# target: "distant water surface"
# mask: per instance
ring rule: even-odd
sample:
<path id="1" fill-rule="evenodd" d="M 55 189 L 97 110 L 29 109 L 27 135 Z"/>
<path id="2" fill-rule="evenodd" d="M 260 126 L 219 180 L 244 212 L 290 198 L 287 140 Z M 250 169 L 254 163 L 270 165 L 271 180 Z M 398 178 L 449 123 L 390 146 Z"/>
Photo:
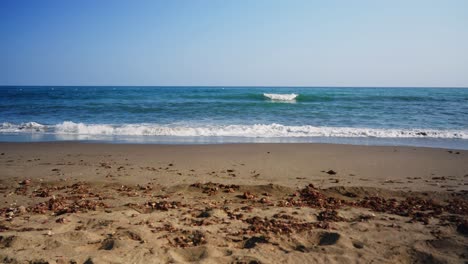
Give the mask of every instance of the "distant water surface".
<path id="1" fill-rule="evenodd" d="M 468 149 L 468 89 L 444 88 L 289 88 L 267 87 L 68 87 L 44 86 L 40 87 L 4 86 L 0 88 L 0 141 L 45 141 L 68 140 L 151 143 L 226 143 L 249 142 L 322 142 L 379 145 L 405 145 L 446 147 Z"/>

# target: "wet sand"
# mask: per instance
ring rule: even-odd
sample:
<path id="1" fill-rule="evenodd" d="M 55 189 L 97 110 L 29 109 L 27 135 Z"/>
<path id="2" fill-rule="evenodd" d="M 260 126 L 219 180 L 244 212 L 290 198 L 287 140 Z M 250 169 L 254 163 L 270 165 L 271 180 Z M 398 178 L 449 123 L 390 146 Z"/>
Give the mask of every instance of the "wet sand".
<path id="1" fill-rule="evenodd" d="M 457 150 L 404 147 L 379 147 L 323 144 L 235 144 L 213 145 L 133 145 L 69 143 L 0 143 L 0 262 L 11 263 L 35 262 L 64 263 L 174 263 L 194 262 L 211 263 L 324 263 L 374 262 L 393 263 L 463 263 L 468 261 L 467 237 L 468 191 L 468 151 Z"/>

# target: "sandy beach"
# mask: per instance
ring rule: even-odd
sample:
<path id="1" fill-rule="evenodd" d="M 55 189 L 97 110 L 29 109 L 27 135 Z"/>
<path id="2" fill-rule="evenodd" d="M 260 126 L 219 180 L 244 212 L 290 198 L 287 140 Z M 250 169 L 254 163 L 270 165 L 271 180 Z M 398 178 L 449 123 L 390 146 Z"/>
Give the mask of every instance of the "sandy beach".
<path id="1" fill-rule="evenodd" d="M 231 144 L 209 145 L 149 145 L 70 143 L 0 143 L 0 263 L 184 263 L 189 262 L 212 263 L 467 263 L 468 257 L 468 151 L 430 148 L 362 146 L 322 144 Z"/>

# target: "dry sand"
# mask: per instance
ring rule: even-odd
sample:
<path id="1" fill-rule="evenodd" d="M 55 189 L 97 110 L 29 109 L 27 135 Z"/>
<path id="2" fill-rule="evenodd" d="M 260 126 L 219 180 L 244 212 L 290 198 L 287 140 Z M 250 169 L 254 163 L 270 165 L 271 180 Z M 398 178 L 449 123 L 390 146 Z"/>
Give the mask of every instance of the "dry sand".
<path id="1" fill-rule="evenodd" d="M 466 263 L 468 259 L 468 151 L 404 147 L 378 147 L 322 144 L 237 144 L 215 145 L 134 145 L 69 143 L 0 143 L 0 262 L 7 263 L 180 263 L 189 262 L 214 263 Z"/>

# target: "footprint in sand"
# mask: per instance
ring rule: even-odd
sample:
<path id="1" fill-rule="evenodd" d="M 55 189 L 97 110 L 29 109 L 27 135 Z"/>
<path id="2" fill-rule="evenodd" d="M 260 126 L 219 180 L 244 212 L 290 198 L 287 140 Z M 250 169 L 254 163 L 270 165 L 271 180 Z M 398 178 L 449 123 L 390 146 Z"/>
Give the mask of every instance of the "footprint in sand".
<path id="1" fill-rule="evenodd" d="M 198 262 L 208 258 L 211 259 L 221 258 L 232 255 L 232 251 L 228 250 L 219 249 L 214 247 L 208 246 L 199 246 L 197 247 L 192 247 L 172 249 L 169 251 L 169 255 L 172 257 L 175 262 Z"/>

